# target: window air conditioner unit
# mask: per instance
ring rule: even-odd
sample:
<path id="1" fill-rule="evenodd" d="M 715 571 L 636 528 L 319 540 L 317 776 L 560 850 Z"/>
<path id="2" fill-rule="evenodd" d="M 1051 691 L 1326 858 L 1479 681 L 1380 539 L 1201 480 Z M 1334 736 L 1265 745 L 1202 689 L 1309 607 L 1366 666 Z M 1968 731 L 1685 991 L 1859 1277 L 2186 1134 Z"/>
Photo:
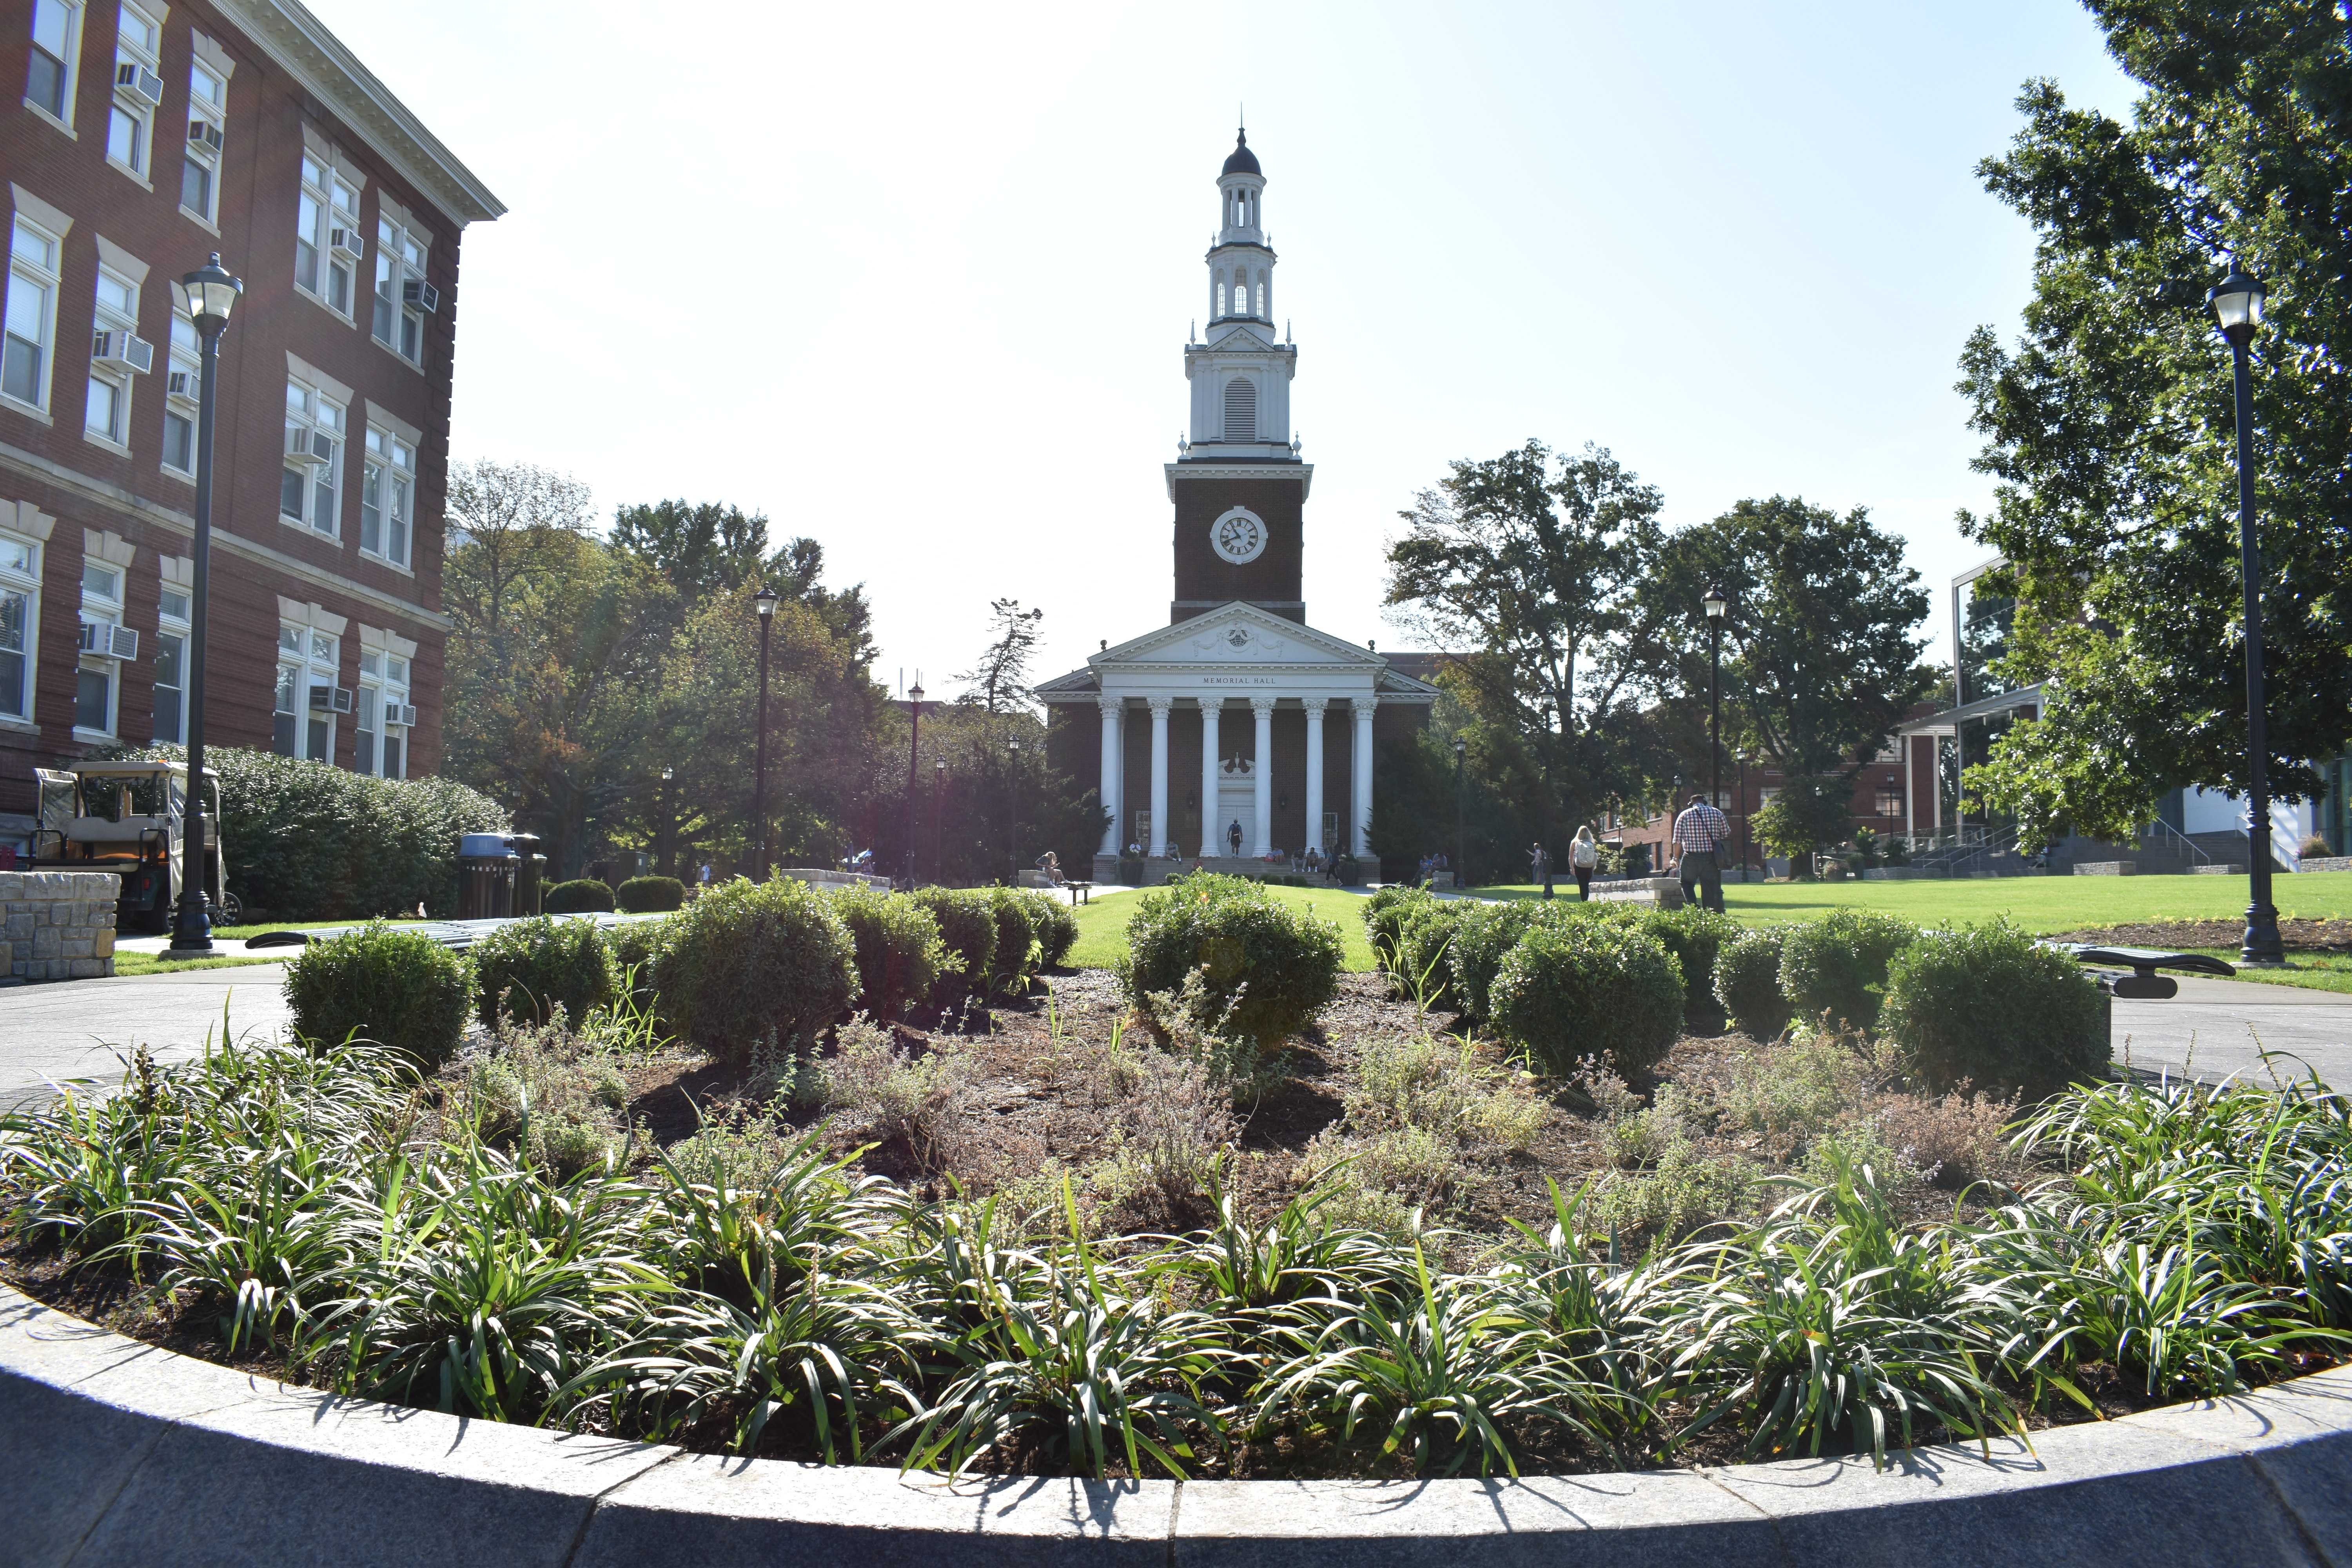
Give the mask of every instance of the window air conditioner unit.
<path id="1" fill-rule="evenodd" d="M 356 228 L 338 226 L 330 227 L 329 239 L 331 252 L 336 257 L 356 262 L 364 258 L 364 236 Z"/>
<path id="2" fill-rule="evenodd" d="M 201 388 L 201 372 L 188 370 L 173 370 L 167 373 L 166 395 L 172 400 L 192 404 L 199 402 Z"/>
<path id="3" fill-rule="evenodd" d="M 406 304 L 430 315 L 437 311 L 438 289 L 422 279 L 409 279 L 404 282 L 404 300 Z"/>
<path id="4" fill-rule="evenodd" d="M 413 726 L 417 722 L 415 707 L 412 704 L 393 702 L 386 702 L 383 706 L 383 721 L 387 724 Z"/>
<path id="5" fill-rule="evenodd" d="M 96 363 L 121 366 L 134 373 L 143 374 L 152 369 L 153 343 L 129 331 L 111 330 L 93 333 L 92 359 Z"/>
<path id="6" fill-rule="evenodd" d="M 286 460 L 290 464 L 308 467 L 323 467 L 331 464 L 332 458 L 332 439 L 299 424 L 289 423 L 286 432 Z"/>
<path id="7" fill-rule="evenodd" d="M 139 636 L 133 629 L 100 622 L 83 622 L 79 627 L 79 651 L 83 654 L 118 660 L 135 661 L 138 656 Z"/>
<path id="8" fill-rule="evenodd" d="M 200 119 L 191 121 L 188 132 L 188 141 L 192 147 L 206 151 L 215 155 L 220 154 L 224 147 L 225 134 L 221 127 Z"/>
<path id="9" fill-rule="evenodd" d="M 115 85 L 119 93 L 145 104 L 152 109 L 160 108 L 163 100 L 163 85 L 162 79 L 143 66 L 135 62 L 122 61 L 116 64 Z"/>
<path id="10" fill-rule="evenodd" d="M 312 685 L 310 689 L 310 706 L 311 710 L 344 714 L 352 713 L 353 707 L 353 694 L 350 689 L 336 686 Z"/>

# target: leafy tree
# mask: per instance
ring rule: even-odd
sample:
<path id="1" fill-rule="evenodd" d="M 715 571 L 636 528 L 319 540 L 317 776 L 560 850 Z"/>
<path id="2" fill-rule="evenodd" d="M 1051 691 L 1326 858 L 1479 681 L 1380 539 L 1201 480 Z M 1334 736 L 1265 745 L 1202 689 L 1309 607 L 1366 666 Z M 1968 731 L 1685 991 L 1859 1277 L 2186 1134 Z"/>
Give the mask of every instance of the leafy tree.
<path id="1" fill-rule="evenodd" d="M 2265 321 L 2252 348 L 2271 781 L 2288 798 L 2319 787 L 2305 761 L 2336 755 L 2352 734 L 2352 65 L 2344 20 L 2323 0 L 2257 0 L 2227 8 L 2180 0 L 2090 0 L 2117 60 L 2146 88 L 2127 125 L 2068 105 L 2054 83 L 2030 82 L 2019 101 L 2026 123 L 2007 154 L 1979 166 L 1988 187 L 2036 226 L 2035 291 L 2013 350 L 1983 327 L 1968 341 L 1959 384 L 1988 442 L 1977 465 L 2000 480 L 1993 510 L 1960 521 L 2011 563 L 1985 590 L 2018 595 L 2004 676 L 2044 684 L 2042 718 L 2015 725 L 1968 782 L 1985 801 L 2017 816 L 2022 837 L 2044 842 L 2064 829 L 2120 837 L 2152 816 L 2158 794 L 2179 784 L 2245 788 L 2245 731 L 2231 357 L 2202 303 L 2207 286 L 2234 259 L 2270 285 Z"/>
<path id="2" fill-rule="evenodd" d="M 967 685 L 961 701 L 976 704 L 992 715 L 1026 704 L 1029 700 L 1028 674 L 1039 637 L 1038 625 L 1044 615 L 1042 607 L 1023 611 L 1017 599 L 1005 598 L 991 602 L 992 637 L 973 668 L 953 677 Z"/>
<path id="3" fill-rule="evenodd" d="M 591 514 L 589 488 L 574 479 L 531 465 L 482 460 L 451 466 L 446 508 L 449 535 L 443 580 L 444 598 L 467 635 L 498 636 L 503 628 L 506 605 L 518 591 L 571 559 L 565 541 L 588 530 Z"/>
<path id="4" fill-rule="evenodd" d="M 1801 876 L 1811 875 L 1813 856 L 1822 848 L 1842 842 L 1849 834 L 1852 789 L 1850 775 L 1787 777 L 1773 799 L 1750 816 L 1750 832 L 1769 853 L 1790 858 L 1792 869 Z"/>

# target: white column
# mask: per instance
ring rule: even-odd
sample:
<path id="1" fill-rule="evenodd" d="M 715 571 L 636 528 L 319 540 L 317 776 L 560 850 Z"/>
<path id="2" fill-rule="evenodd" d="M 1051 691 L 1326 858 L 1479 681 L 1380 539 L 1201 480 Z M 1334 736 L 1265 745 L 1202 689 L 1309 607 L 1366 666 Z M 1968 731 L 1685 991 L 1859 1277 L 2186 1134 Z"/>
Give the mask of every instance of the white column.
<path id="1" fill-rule="evenodd" d="M 1148 856 L 1163 856 L 1170 842 L 1168 809 L 1168 724 L 1172 698 L 1154 697 L 1148 699 L 1151 720 L 1150 803 L 1152 843 L 1145 846 Z"/>
<path id="2" fill-rule="evenodd" d="M 1123 699 L 1107 695 L 1097 699 L 1102 721 L 1099 801 L 1109 815 L 1099 853 L 1117 857 L 1125 847 L 1122 831 L 1123 804 Z"/>
<path id="3" fill-rule="evenodd" d="M 1200 699 L 1202 726 L 1202 757 L 1201 781 L 1201 840 L 1199 853 L 1202 858 L 1214 858 L 1223 853 L 1218 842 L 1223 825 L 1218 820 L 1221 766 L 1219 731 L 1223 695 L 1206 694 Z"/>
<path id="4" fill-rule="evenodd" d="M 1255 758 L 1254 763 L 1255 855 L 1261 858 L 1272 854 L 1272 721 L 1277 700 L 1272 697 L 1253 697 L 1251 702 L 1255 721 Z"/>
<path id="5" fill-rule="evenodd" d="M 1325 790 L 1324 745 L 1324 726 L 1328 700 L 1318 696 L 1303 699 L 1307 722 L 1307 771 L 1306 779 L 1307 845 L 1327 855 L 1332 847 L 1322 841 Z"/>
<path id="6" fill-rule="evenodd" d="M 1377 697 L 1367 693 L 1353 699 L 1355 730 L 1351 777 L 1353 801 L 1351 836 L 1352 852 L 1361 858 L 1371 856 L 1369 834 L 1373 800 L 1372 792 L 1373 725 Z"/>

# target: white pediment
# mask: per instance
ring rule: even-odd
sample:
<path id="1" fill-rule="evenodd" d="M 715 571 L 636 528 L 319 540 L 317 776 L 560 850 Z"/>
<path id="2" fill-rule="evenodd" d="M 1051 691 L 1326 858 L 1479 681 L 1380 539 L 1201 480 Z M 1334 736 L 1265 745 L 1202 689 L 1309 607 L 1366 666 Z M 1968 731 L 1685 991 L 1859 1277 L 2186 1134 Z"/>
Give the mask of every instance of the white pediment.
<path id="1" fill-rule="evenodd" d="M 1093 657 L 1087 663 L 1097 671 L 1122 668 L 1238 665 L 1375 671 L 1385 662 L 1369 650 L 1238 601 L 1154 632 Z"/>

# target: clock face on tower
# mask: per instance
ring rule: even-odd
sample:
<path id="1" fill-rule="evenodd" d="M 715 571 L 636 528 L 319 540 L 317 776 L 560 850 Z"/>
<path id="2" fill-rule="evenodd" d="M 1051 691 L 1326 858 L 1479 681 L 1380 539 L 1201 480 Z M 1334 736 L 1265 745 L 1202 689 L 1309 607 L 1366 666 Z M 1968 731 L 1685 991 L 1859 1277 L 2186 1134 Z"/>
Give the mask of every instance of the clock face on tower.
<path id="1" fill-rule="evenodd" d="M 1223 513 L 1211 525 L 1212 544 L 1220 557 L 1233 564 L 1244 564 L 1255 559 L 1265 551 L 1268 539 L 1268 531 L 1261 518 L 1246 508 L 1237 506 Z"/>

